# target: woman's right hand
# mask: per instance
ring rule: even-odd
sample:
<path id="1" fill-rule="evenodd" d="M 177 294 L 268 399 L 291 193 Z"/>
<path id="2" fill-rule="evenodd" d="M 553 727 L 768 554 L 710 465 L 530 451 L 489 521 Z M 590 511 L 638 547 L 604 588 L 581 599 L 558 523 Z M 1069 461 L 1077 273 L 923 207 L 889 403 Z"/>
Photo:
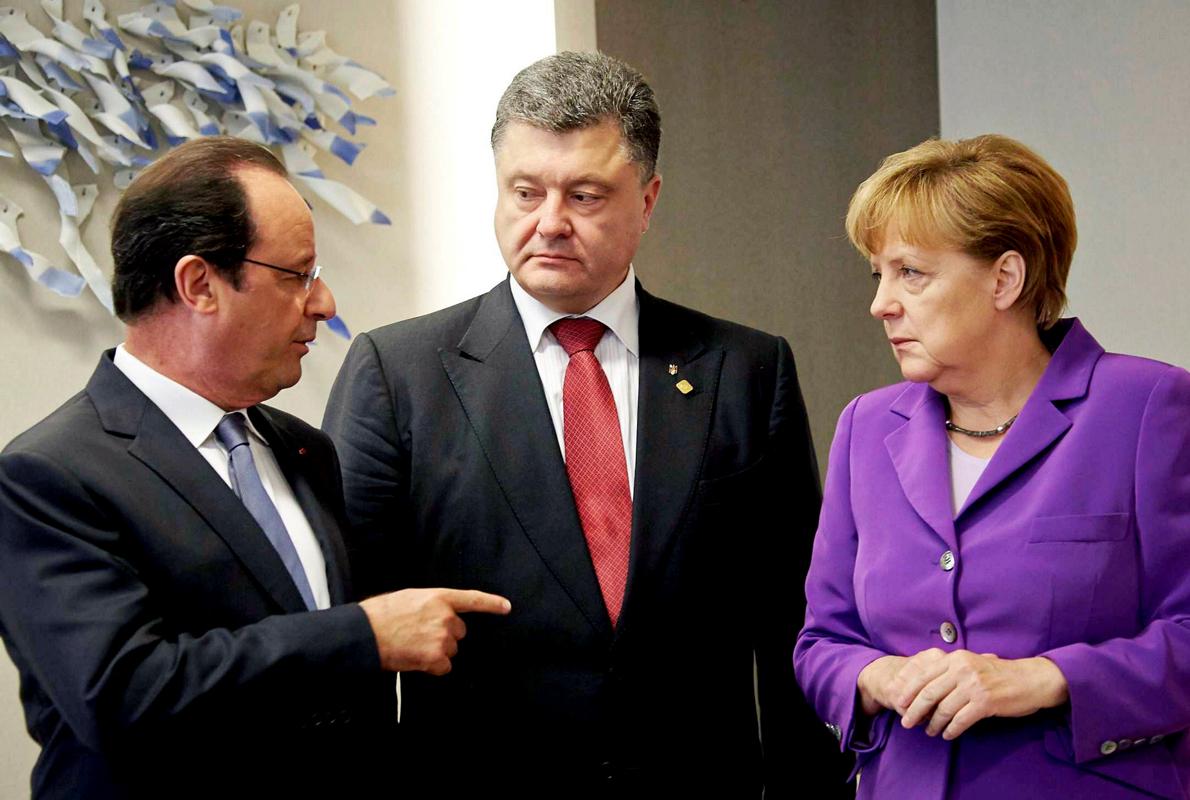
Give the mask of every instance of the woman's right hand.
<path id="1" fill-rule="evenodd" d="M 900 656 L 883 656 L 868 664 L 859 674 L 857 680 L 857 688 L 862 712 L 869 717 L 876 715 L 883 708 L 894 710 L 893 700 L 898 690 L 897 676 L 908 659 Z"/>
<path id="2" fill-rule="evenodd" d="M 904 697 L 907 684 L 918 676 L 936 671 L 936 663 L 947 656 L 946 652 L 938 648 L 931 648 L 919 652 L 910 657 L 886 656 L 877 659 L 866 666 L 857 677 L 857 688 L 863 713 L 872 717 L 882 709 L 892 710 L 899 714 L 904 714 L 907 708 Z"/>

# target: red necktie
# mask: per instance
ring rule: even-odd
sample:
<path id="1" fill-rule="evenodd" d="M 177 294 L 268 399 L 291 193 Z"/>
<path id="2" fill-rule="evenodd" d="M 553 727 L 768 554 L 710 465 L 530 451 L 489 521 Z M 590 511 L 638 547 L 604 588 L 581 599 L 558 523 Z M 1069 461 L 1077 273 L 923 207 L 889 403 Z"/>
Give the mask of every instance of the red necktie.
<path id="1" fill-rule="evenodd" d="M 623 600 L 629 564 L 629 550 L 632 522 L 632 505 L 621 429 L 614 400 L 608 380 L 593 351 L 605 331 L 604 324 L 589 318 L 570 318 L 557 321 L 549 327 L 570 358 L 565 374 L 563 396 L 563 413 L 566 468 L 582 526 L 606 606 L 613 625 L 617 622 Z"/>

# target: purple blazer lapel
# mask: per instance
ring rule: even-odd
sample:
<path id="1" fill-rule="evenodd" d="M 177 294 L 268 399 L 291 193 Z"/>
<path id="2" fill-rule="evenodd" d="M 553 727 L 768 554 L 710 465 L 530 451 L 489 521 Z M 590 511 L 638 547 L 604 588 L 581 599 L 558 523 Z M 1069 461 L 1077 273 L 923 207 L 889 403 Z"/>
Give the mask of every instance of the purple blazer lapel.
<path id="1" fill-rule="evenodd" d="M 948 476 L 949 469 L 944 409 L 941 396 L 923 383 L 908 386 L 890 406 L 890 411 L 906 418 L 906 422 L 885 437 L 884 444 L 893 464 L 903 492 L 919 516 L 952 549 L 957 547 Z"/>
<path id="2" fill-rule="evenodd" d="M 960 516 L 1061 438 L 1070 427 L 1072 422 L 1055 403 L 1085 396 L 1095 365 L 1105 351 L 1075 318 L 1063 320 L 1043 336 L 1053 353 L 1051 360 L 1038 384 L 1015 422 L 974 487 L 960 512 Z"/>

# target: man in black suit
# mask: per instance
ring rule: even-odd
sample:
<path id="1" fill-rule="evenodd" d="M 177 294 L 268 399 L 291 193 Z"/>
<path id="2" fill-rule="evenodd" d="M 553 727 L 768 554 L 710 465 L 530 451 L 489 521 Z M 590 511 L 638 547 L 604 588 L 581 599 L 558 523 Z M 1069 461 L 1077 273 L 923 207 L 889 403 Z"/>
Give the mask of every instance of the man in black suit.
<path id="1" fill-rule="evenodd" d="M 185 144 L 153 164 L 125 191 L 113 227 L 116 312 L 128 324 L 126 343 L 104 355 L 86 388 L 0 454 L 0 632 L 19 673 L 28 729 L 42 748 L 31 782 L 37 798 L 308 796 L 328 787 L 349 792 L 386 783 L 396 716 L 393 671 L 447 672 L 464 629 L 458 611 L 507 611 L 504 598 L 453 590 L 399 592 L 340 606 L 354 598 L 341 531 L 343 505 L 338 461 L 329 439 L 297 418 L 258 404 L 296 382 L 317 322 L 334 314 L 334 299 L 319 278 L 311 214 L 270 151 L 240 139 L 211 138 Z"/>
<path id="2" fill-rule="evenodd" d="M 332 392 L 324 423 L 341 453 L 351 531 L 378 586 L 471 585 L 512 598 L 513 615 L 477 621 L 451 675 L 440 681 L 404 680 L 403 724 L 418 744 L 446 742 L 467 766 L 434 796 L 599 797 L 784 797 L 837 748 L 799 695 L 790 658 L 804 608 L 802 586 L 821 494 L 790 346 L 784 340 L 652 297 L 636 281 L 631 262 L 659 197 L 660 116 L 651 89 L 631 67 L 599 54 L 563 53 L 534 63 L 515 78 L 500 102 L 492 135 L 498 185 L 495 230 L 512 279 L 461 305 L 358 336 Z M 443 770 L 432 751 L 412 760 L 431 779 Z M 456 730 L 487 730 L 482 745 Z"/>

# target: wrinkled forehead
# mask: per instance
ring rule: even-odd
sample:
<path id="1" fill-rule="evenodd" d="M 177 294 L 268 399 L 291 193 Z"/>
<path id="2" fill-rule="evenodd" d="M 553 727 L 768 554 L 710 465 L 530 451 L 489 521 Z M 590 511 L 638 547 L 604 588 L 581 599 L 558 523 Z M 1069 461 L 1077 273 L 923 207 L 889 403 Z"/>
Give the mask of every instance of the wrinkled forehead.
<path id="1" fill-rule="evenodd" d="M 620 120 L 614 116 L 608 115 L 565 127 L 543 126 L 534 121 L 517 119 L 510 120 L 498 140 L 493 143 L 493 154 L 498 172 L 503 165 L 507 169 L 512 159 L 519 162 L 534 156 L 523 145 L 528 141 L 540 145 L 537 150 L 571 151 L 581 149 L 589 150 L 596 146 L 606 159 L 614 156 L 616 161 L 631 164 L 639 174 L 642 187 L 653 177 L 655 170 L 637 159 L 637 155 L 628 139 Z"/>
<path id="2" fill-rule="evenodd" d="M 557 132 L 525 123 L 512 124 L 500 145 L 494 152 L 497 174 L 522 173 L 534 173 L 540 170 L 615 170 L 631 162 L 618 127 L 602 124 Z"/>

